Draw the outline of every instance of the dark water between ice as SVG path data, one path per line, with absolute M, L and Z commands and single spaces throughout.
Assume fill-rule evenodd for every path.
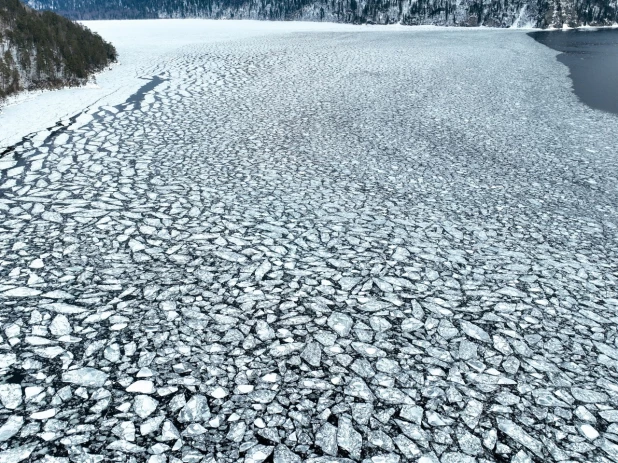
M 581 101 L 593 108 L 618 114 L 618 29 L 550 31 L 533 32 L 528 34 L 539 42 L 561 52 L 558 56 L 558 60 L 569 67 L 574 91 Z

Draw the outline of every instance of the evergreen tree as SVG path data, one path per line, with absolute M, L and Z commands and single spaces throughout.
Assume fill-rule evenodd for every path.
M 116 51 L 114 47 L 86 28 L 50 11 L 38 12 L 27 7 L 18 0 L 0 0 L 0 99 L 21 89 L 55 88 L 65 85 L 76 85 L 84 82 L 92 73 L 100 70 L 116 59 Z

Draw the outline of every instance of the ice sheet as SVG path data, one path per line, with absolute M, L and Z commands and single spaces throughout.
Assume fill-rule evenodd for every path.
M 433 26 L 412 27 L 395 25 L 387 26 L 359 26 L 344 24 L 304 22 L 225 21 L 194 19 L 163 19 L 159 20 L 140 20 L 82 21 L 84 25 L 115 45 L 119 54 L 119 62 L 96 76 L 96 83 L 91 83 L 83 87 L 51 91 L 22 93 L 10 99 L 0 111 L 0 150 L 17 142 L 26 135 L 49 128 L 87 109 L 94 112 L 103 106 L 121 103 L 145 83 L 140 77 L 150 77 L 154 65 L 167 56 L 171 58 L 176 50 L 184 46 L 199 43 L 207 44 L 219 41 L 236 40 L 266 35 L 309 32 L 358 31 L 373 32 L 402 30 L 413 32 L 444 29 Z

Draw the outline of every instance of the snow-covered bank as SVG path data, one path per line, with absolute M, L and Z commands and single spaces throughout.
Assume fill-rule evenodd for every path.
M 345 24 L 304 22 L 224 21 L 193 19 L 162 19 L 158 20 L 115 21 L 86 21 L 82 23 L 115 45 L 119 54 L 119 63 L 96 76 L 96 85 L 52 91 L 36 92 L 18 96 L 8 102 L 0 111 L 0 150 L 16 143 L 29 134 L 46 129 L 85 110 L 95 112 L 98 108 L 121 103 L 145 83 L 142 77 L 151 77 L 156 63 L 168 56 L 171 60 L 175 50 L 187 45 L 239 39 L 274 34 L 317 32 L 350 32 L 405 31 L 411 33 L 430 30 L 443 31 L 449 30 L 436 26 L 360 26 Z

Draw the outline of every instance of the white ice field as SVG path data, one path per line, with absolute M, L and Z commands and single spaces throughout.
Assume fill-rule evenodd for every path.
M 0 108 L 0 150 L 17 142 L 24 136 L 55 126 L 59 122 L 66 123 L 68 119 L 88 108 L 92 113 L 99 107 L 121 103 L 145 83 L 140 77 L 147 76 L 170 56 L 187 47 L 230 40 L 249 40 L 254 37 L 309 32 L 336 32 L 400 30 L 409 31 L 413 29 L 400 26 L 379 26 L 365 27 L 328 23 L 299 22 L 228 21 L 189 19 L 180 20 L 167 19 L 161 20 L 118 21 L 82 21 L 84 25 L 114 44 L 119 54 L 119 62 L 110 69 L 97 75 L 96 81 L 82 88 L 74 88 L 51 91 L 22 93 L 9 99 L 5 106 Z M 424 26 L 413 30 L 430 30 L 435 28 L 431 26 Z
M 0 112 L 0 138 L 6 144 L 82 112 L 71 126 L 31 136 L 0 160 L 0 462 L 297 463 L 363 463 L 618 462 L 618 117 L 583 106 L 572 93 L 567 69 L 555 59 L 556 53 L 519 31 L 355 27 L 328 24 L 161 20 L 87 23 L 119 49 L 120 63 L 97 77 L 98 87 L 47 92 Z

